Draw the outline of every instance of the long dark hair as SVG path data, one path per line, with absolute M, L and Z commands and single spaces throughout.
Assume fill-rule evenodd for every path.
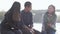
M 20 3 L 16 1 L 15 1 L 12 6 L 9 10 L 10 12 L 15 10 L 16 11 L 20 11 Z
M 15 1 L 12 6 L 5 15 L 4 21 L 5 20 L 9 22 L 10 22 L 14 21 L 12 20 L 12 16 L 14 13 L 15 12 L 19 12 L 20 14 L 20 3 L 16 1 Z
M 12 19 L 13 13 L 15 15 L 17 11 L 17 14 L 20 13 L 20 3 L 15 1 L 12 6 L 5 15 L 4 19 L 1 23 L 1 31 L 5 29 L 2 28 L 5 28 L 7 25 L 7 28 L 9 28 L 13 26 L 13 27 L 17 28 L 15 24 L 15 22 L 13 22 L 13 17 Z

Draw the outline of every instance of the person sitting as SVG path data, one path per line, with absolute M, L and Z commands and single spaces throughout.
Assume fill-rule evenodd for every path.
M 57 17 L 55 13 L 55 6 L 53 5 L 49 5 L 47 12 L 45 13 L 43 19 L 44 17 L 43 22 L 42 31 L 46 31 L 45 32 L 44 34 L 55 34 L 56 30 L 55 28 L 56 24 L 56 19 Z
M 4 19 L 1 23 L 1 34 L 22 34 L 22 31 L 20 30 L 20 26 L 21 22 L 20 24 L 21 20 L 20 16 L 21 18 L 20 13 L 20 3 L 16 1 L 15 1 L 12 6 L 10 10 L 5 14 Z
M 23 24 L 21 29 L 23 33 L 24 34 L 40 34 L 40 32 L 34 29 L 33 28 L 33 16 L 31 11 L 32 9 L 32 3 L 28 1 L 26 2 L 25 2 L 24 6 L 24 10 L 21 11 L 21 16 L 22 20 L 21 18 L 22 22 L 21 23 Z

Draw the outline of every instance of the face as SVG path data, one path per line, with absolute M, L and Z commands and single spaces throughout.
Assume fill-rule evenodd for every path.
M 48 13 L 50 13 L 50 14 L 54 12 L 55 9 L 51 6 L 49 6 L 48 9 Z
M 32 8 L 31 5 L 30 7 L 26 7 L 27 11 L 29 11 L 30 12 Z

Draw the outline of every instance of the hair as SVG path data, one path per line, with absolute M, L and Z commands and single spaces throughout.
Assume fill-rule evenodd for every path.
M 52 6 L 55 10 L 55 6 L 53 5 L 49 5 L 49 7 Z
M 33 4 L 31 2 L 27 1 L 26 3 L 25 1 L 24 7 L 29 7 Z
M 20 11 L 20 3 L 16 1 L 15 1 L 12 6 L 9 10 L 10 12 L 15 10 L 16 9 L 18 11 Z
M 10 22 L 14 21 L 12 20 L 12 16 L 14 13 L 15 12 L 19 12 L 20 14 L 20 3 L 16 1 L 15 1 L 12 6 L 5 15 L 5 18 L 4 19 L 9 22 Z

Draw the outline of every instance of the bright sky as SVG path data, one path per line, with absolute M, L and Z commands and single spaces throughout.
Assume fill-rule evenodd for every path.
M 25 8 L 24 7 L 24 3 L 27 1 L 30 1 L 32 4 L 32 9 L 35 10 L 43 10 L 47 9 L 47 7 L 51 4 L 52 4 L 57 8 L 55 9 L 60 9 L 60 0 L 0 0 L 0 10 L 5 10 L 5 11 L 9 10 L 12 5 L 14 1 L 17 1 L 21 3 L 21 9 Z

